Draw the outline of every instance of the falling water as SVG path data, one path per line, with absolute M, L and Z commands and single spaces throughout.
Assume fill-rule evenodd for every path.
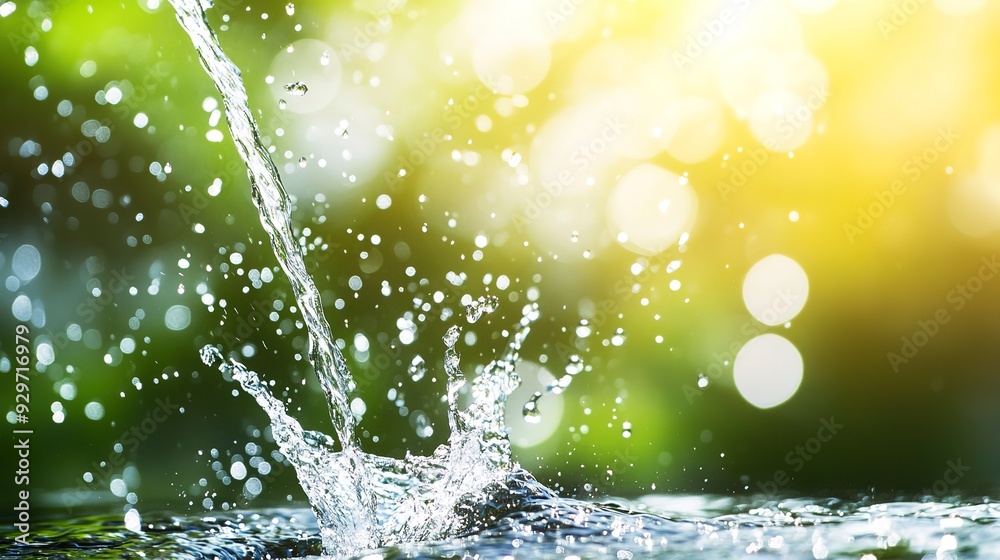
M 450 439 L 429 457 L 408 456 L 404 461 L 366 454 L 360 449 L 347 396 L 356 387 L 325 317 L 318 290 L 306 270 L 302 253 L 292 237 L 289 203 L 279 175 L 259 135 L 238 69 L 222 50 L 205 16 L 204 5 L 196 0 L 171 0 L 179 21 L 192 40 L 205 69 L 221 93 L 231 134 L 247 167 L 255 204 L 280 266 L 290 280 L 309 335 L 309 356 L 327 399 L 336 438 L 303 429 L 295 419 L 287 415 L 283 404 L 271 395 L 256 374 L 235 361 L 225 363 L 220 352 L 211 346 L 202 350 L 202 359 L 209 365 L 219 363 L 268 414 L 276 441 L 293 466 L 316 514 L 327 552 L 345 553 L 400 542 L 441 538 L 469 529 L 469 521 L 456 514 L 464 504 L 476 504 L 483 489 L 497 486 L 515 470 L 503 420 L 507 396 L 520 384 L 514 369 L 520 347 L 539 313 L 536 304 L 527 305 L 504 354 L 489 364 L 471 385 L 471 404 L 462 410 L 458 396 L 466 381 L 455 345 L 462 329 L 454 325 L 444 335 Z M 467 318 L 471 324 L 498 306 L 496 297 L 482 297 L 468 305 Z M 284 88 L 298 95 L 306 94 L 307 86 L 295 82 Z

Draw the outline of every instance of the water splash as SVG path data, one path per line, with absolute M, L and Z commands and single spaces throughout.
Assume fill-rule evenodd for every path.
M 452 430 L 447 445 L 439 446 L 430 457 L 408 455 L 400 460 L 365 453 L 355 448 L 335 449 L 334 440 L 325 434 L 304 429 L 297 420 L 287 414 L 284 404 L 270 393 L 258 375 L 235 360 L 225 361 L 218 348 L 207 346 L 200 351 L 203 361 L 239 382 L 244 391 L 253 397 L 268 416 L 276 443 L 295 469 L 317 517 L 326 552 L 354 553 L 360 549 L 416 541 L 440 539 L 470 530 L 479 520 L 478 516 L 468 514 L 483 497 L 486 488 L 502 487 L 506 478 L 519 467 L 512 461 L 503 417 L 507 397 L 520 383 L 514 368 L 521 346 L 538 314 L 537 305 L 525 306 L 522 318 L 503 355 L 489 364 L 472 383 L 472 403 L 464 409 L 459 406 L 458 391 L 466 384 L 455 347 L 460 329 L 452 326 L 445 336 L 446 350 L 445 367 L 448 374 L 449 424 Z M 367 506 L 367 498 L 375 504 L 374 524 L 364 527 L 352 522 L 353 515 Z M 369 483 L 363 495 L 354 485 L 359 478 Z M 363 476 L 345 476 L 358 467 L 364 470 Z
M 305 429 L 268 390 L 257 374 L 235 360 L 225 361 L 219 349 L 209 346 L 202 349 L 202 360 L 234 378 L 268 415 L 277 444 L 293 466 L 316 514 L 326 552 L 342 554 L 402 542 L 443 538 L 469 529 L 477 517 L 461 515 L 481 498 L 485 489 L 499 486 L 515 469 L 503 420 L 507 397 L 520 382 L 514 368 L 520 348 L 539 313 L 536 303 L 526 306 L 503 355 L 491 362 L 471 384 L 471 403 L 463 410 L 459 404 L 459 392 L 466 384 L 456 346 L 462 329 L 453 325 L 444 335 L 450 434 L 448 444 L 438 447 L 430 457 L 407 456 L 400 460 L 368 454 L 360 450 L 348 398 L 355 385 L 344 358 L 335 343 L 314 282 L 306 271 L 302 254 L 292 235 L 288 199 L 277 171 L 260 139 L 238 68 L 225 55 L 207 21 L 203 4 L 195 0 L 171 0 L 179 22 L 192 40 L 206 70 L 222 96 L 230 132 L 248 169 L 253 198 L 279 264 L 291 283 L 309 335 L 309 357 L 326 396 L 336 437 Z M 467 317 L 470 323 L 497 309 L 498 299 L 484 296 L 469 306 Z M 305 94 L 306 86 L 292 83 L 291 94 Z
M 493 313 L 499 306 L 499 299 L 495 296 L 481 296 L 467 306 L 466 313 L 467 319 L 469 323 L 475 323 L 485 314 Z

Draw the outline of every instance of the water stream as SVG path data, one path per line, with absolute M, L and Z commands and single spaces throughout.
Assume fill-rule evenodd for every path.
M 536 304 L 527 305 L 504 354 L 490 363 L 471 385 L 471 403 L 462 409 L 458 393 L 466 384 L 456 346 L 462 329 L 454 325 L 444 335 L 450 441 L 428 457 L 409 456 L 403 461 L 366 454 L 359 447 L 348 397 L 355 384 L 335 343 L 316 287 L 306 270 L 303 257 L 292 234 L 288 199 L 277 171 L 260 139 L 238 68 L 226 57 L 208 23 L 203 5 L 196 0 L 171 0 L 179 21 L 192 40 L 204 66 L 222 96 L 230 131 L 248 170 L 255 205 L 281 267 L 290 280 L 309 335 L 309 357 L 325 393 L 337 438 L 303 429 L 295 419 L 287 415 L 282 403 L 271 395 L 256 374 L 234 360 L 226 363 L 217 348 L 207 347 L 201 353 L 206 365 L 220 364 L 268 414 L 277 444 L 293 465 L 316 514 L 327 553 L 347 554 L 363 549 L 406 542 L 441 539 L 471 529 L 479 520 L 467 513 L 483 500 L 483 489 L 503 487 L 505 479 L 514 472 L 504 421 L 506 398 L 520 384 L 515 369 L 519 349 L 539 313 Z M 467 320 L 474 322 L 497 307 L 496 297 L 476 300 L 467 308 Z

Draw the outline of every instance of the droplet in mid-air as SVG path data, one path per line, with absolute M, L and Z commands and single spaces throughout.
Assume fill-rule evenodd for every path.
M 524 405 L 522 412 L 525 421 L 529 423 L 536 424 L 541 423 L 541 415 L 536 402 L 541 398 L 542 394 L 541 392 L 535 392 L 531 399 Z
M 408 372 L 411 378 L 415 382 L 419 381 L 426 375 L 426 364 L 424 359 L 420 355 L 416 355 L 408 368 Z
M 611 339 L 611 344 L 617 347 L 623 345 L 626 339 L 626 336 L 623 329 L 619 327 L 616 329 L 614 334 Z
M 279 109 L 283 110 L 287 107 L 287 103 L 284 99 L 280 99 L 278 102 Z
M 626 421 L 622 425 L 622 437 L 626 439 L 630 438 L 632 434 L 632 427 L 631 423 Z
M 584 363 L 582 358 L 578 354 L 574 354 L 569 357 L 565 368 L 566 374 L 573 376 L 578 374 L 583 371 L 584 367 Z
M 469 323 L 474 323 L 480 319 L 482 315 L 491 313 L 495 311 L 500 303 L 496 296 L 480 296 L 479 298 L 468 305 L 466 309 L 466 315 Z
M 290 16 L 294 15 L 295 11 L 295 7 L 293 3 L 288 3 L 285 8 L 287 14 Z
M 308 91 L 308 87 L 304 83 L 300 82 L 294 82 L 292 83 L 288 83 L 284 85 L 284 90 L 292 95 L 299 96 L 305 95 Z
M 447 348 L 453 348 L 459 338 L 461 332 L 461 328 L 457 326 L 451 326 L 448 330 L 444 336 L 443 340 Z
M 705 388 L 708 386 L 709 382 L 708 378 L 703 373 L 699 373 L 698 375 L 697 384 L 699 388 Z

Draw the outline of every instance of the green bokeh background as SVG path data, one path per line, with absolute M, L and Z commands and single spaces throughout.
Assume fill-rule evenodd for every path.
M 296 203 L 294 213 L 333 330 L 349 347 L 360 332 L 372 343 L 367 356 L 347 351 L 367 408 L 362 421 L 366 451 L 382 454 L 429 453 L 446 439 L 440 335 L 460 318 L 442 318 L 443 309 L 461 311 L 461 295 L 498 294 L 500 311 L 472 327 L 478 340 L 461 348 L 467 373 L 492 359 L 534 287 L 543 314 L 522 354 L 556 372 L 574 352 L 589 366 L 561 396 L 565 408 L 556 433 L 537 446 L 515 449 L 517 459 L 542 480 L 575 495 L 636 495 L 649 492 L 754 493 L 780 469 L 792 472 L 785 457 L 831 417 L 844 426 L 780 491 L 821 495 L 917 495 L 943 478 L 952 460 L 970 468 L 946 493 L 990 493 L 1000 474 L 997 335 L 1000 288 L 989 282 L 959 311 L 945 298 L 999 249 L 996 233 L 971 238 L 958 232 L 948 211 L 949 192 L 976 173 L 981 134 L 1000 119 L 996 26 L 1000 7 L 991 4 L 973 16 L 949 16 L 926 4 L 887 38 L 878 23 L 892 16 L 894 3 L 842 1 L 825 14 L 797 14 L 805 43 L 830 74 L 830 99 L 815 115 L 818 131 L 791 157 L 779 152 L 728 201 L 716 187 L 731 174 L 723 156 L 759 144 L 738 116 L 726 111 L 726 138 L 711 159 L 688 165 L 663 152 L 648 160 L 689 177 L 699 197 L 698 219 L 686 246 L 642 257 L 608 240 L 604 223 L 583 231 L 580 250 L 559 254 L 508 219 L 537 195 L 538 187 L 490 189 L 502 150 L 528 154 L 536 129 L 567 103 L 580 53 L 606 41 L 650 40 L 665 49 L 683 50 L 694 3 L 579 2 L 580 20 L 553 45 L 550 73 L 510 118 L 498 115 L 497 93 L 477 102 L 472 114 L 490 114 L 494 127 L 485 133 L 468 117 L 452 128 L 450 101 L 464 103 L 480 84 L 468 63 L 446 64 L 447 36 L 467 4 L 459 2 L 409 2 L 372 41 L 386 46 L 383 55 L 346 57 L 344 48 L 384 5 L 362 2 L 295 2 L 295 16 L 285 14 L 285 2 L 218 3 L 211 15 L 224 47 L 241 70 L 266 141 Z M 55 344 L 55 360 L 31 376 L 32 496 L 59 516 L 126 507 L 107 487 L 127 464 L 138 468 L 138 506 L 199 513 L 207 491 L 216 506 L 239 499 L 242 485 L 216 480 L 208 453 L 217 448 L 225 464 L 251 440 L 271 451 L 264 414 L 230 382 L 200 363 L 197 349 L 210 342 L 235 351 L 250 342 L 257 351 L 243 362 L 272 381 L 306 427 L 329 431 L 329 419 L 304 354 L 304 334 L 249 197 L 248 183 L 230 139 L 209 143 L 205 98 L 219 98 L 167 6 L 69 1 L 23 2 L 0 22 L 3 82 L 0 193 L 10 204 L 0 209 L 0 277 L 10 277 L 13 252 L 26 243 L 42 252 L 41 274 L 16 290 L 0 289 L 0 354 L 11 356 L 14 339 L 13 299 L 22 293 L 44 306 L 44 321 L 29 322 L 33 341 Z M 701 391 L 695 383 L 756 333 L 777 332 L 794 343 L 806 363 L 803 384 L 787 403 L 765 411 L 748 404 L 733 387 L 731 362 Z M 325 40 L 343 63 L 340 98 L 318 115 L 280 110 L 265 81 L 275 55 L 300 37 Z M 774 252 L 793 257 L 809 275 L 810 300 L 789 327 L 766 327 L 750 317 L 740 297 L 744 274 L 757 260 Z M 958 141 L 870 228 L 852 242 L 843 231 L 935 136 L 938 127 L 953 127 Z M 952 318 L 910 362 L 895 372 L 886 356 L 943 307 Z M 115 454 L 113 446 L 167 397 L 182 406 L 134 449 Z M 386 177 L 438 127 L 452 133 L 425 164 L 388 185 Z M 392 126 L 394 141 L 381 140 L 379 170 L 322 155 L 349 149 L 364 159 L 374 122 Z M 288 469 L 266 478 L 264 492 L 248 507 L 304 499 Z M 396 320 L 415 309 L 415 297 L 432 305 L 413 345 L 400 345 Z M 436 430 L 423 439 L 386 395 L 393 387 L 404 394 L 406 410 L 426 412 Z M 72 188 L 78 181 L 114 196 L 108 208 L 73 199 Z M 118 105 L 96 103 L 95 92 L 126 79 L 133 88 Z M 82 156 L 61 179 L 37 170 L 69 150 Z M 191 308 L 191 325 L 180 332 L 166 329 L 163 316 L 175 304 Z M 478 150 L 493 162 L 472 167 L 451 160 L 452 150 Z M 83 136 L 80 126 L 95 118 L 112 129 L 107 143 Z M 420 383 L 409 380 L 405 368 L 418 352 L 432 369 Z M 694 74 L 676 81 L 694 92 L 711 90 L 715 75 Z M 576 337 L 575 328 L 594 308 L 607 310 L 586 339 Z M 92 345 L 63 338 L 73 323 L 101 334 Z M 247 270 L 274 269 L 275 281 L 248 290 Z M 2 373 L 3 413 L 13 408 L 13 375 Z M 280 322 L 245 330 L 278 301 Z M 115 273 L 134 279 L 137 295 L 111 289 Z M 330 123 L 349 122 L 343 145 L 329 142 Z M 29 138 L 41 145 L 41 156 L 21 157 L 17 152 Z M 490 237 L 482 260 L 473 259 L 478 231 Z M 203 281 L 217 302 L 210 311 L 196 289 Z M 133 354 L 114 353 L 126 335 L 138 342 Z M 0 450 L 1 468 L 14 471 L 11 445 Z M 83 415 L 89 401 L 104 405 L 99 421 Z M 309 150 L 311 124 L 327 134 Z M 627 338 L 621 347 L 606 343 L 620 327 Z M 149 170 L 152 162 L 172 167 L 159 179 Z M 65 407 L 65 421 L 53 422 L 52 403 Z M 460 288 L 446 280 L 451 271 L 468 276 Z M 29 44 L 40 54 L 36 65 L 24 64 Z M 62 99 L 75 107 L 68 118 L 56 114 Z M 599 179 L 598 190 L 611 190 L 615 173 Z M 93 77 L 80 75 L 85 60 L 97 63 Z M 220 272 L 234 250 L 244 261 Z M 375 200 L 388 192 L 393 205 L 382 211 Z M 72 400 L 59 395 L 66 381 L 76 388 Z M 676 258 L 684 264 L 669 276 L 663 266 Z M 136 331 L 128 325 L 139 309 L 145 315 Z M 139 111 L 148 116 L 149 127 L 132 124 Z M 207 193 L 216 177 L 223 185 L 217 197 Z M 494 284 L 501 274 L 512 280 L 506 291 Z M 354 274 L 364 281 L 358 292 L 347 285 Z M 94 485 L 79 482 L 87 471 L 98 477 Z M 374 252 L 383 262 L 369 273 Z

